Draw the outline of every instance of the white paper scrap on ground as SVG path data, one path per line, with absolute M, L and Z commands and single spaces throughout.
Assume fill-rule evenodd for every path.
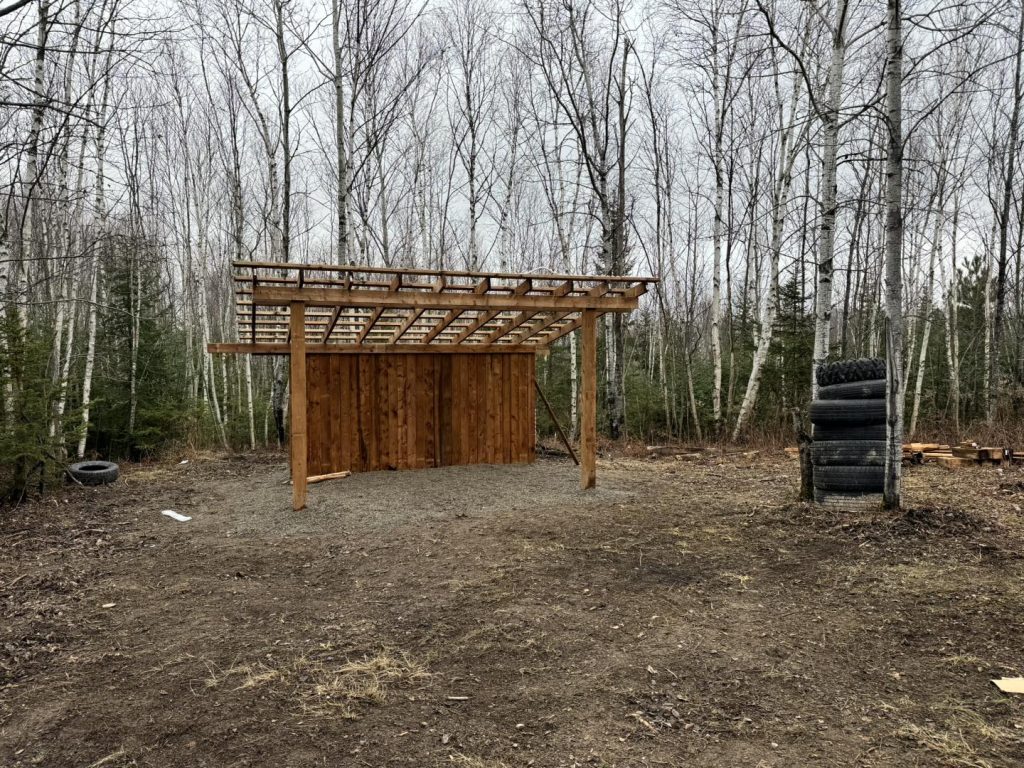
M 180 522 L 186 522 L 191 520 L 192 518 L 188 516 L 182 515 L 172 510 L 162 510 L 161 514 Z
M 183 465 L 189 463 L 189 459 L 185 459 L 181 461 L 180 460 L 179 465 Z
M 1006 693 L 1024 694 L 1024 678 L 1020 677 L 1014 678 L 1003 678 L 991 681 L 1001 690 Z

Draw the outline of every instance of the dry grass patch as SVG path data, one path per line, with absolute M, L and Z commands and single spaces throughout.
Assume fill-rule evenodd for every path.
M 990 722 L 977 712 L 961 707 L 950 707 L 946 718 L 940 723 L 921 726 L 912 723 L 904 726 L 897 732 L 899 736 L 915 741 L 918 745 L 938 755 L 945 765 L 969 768 L 994 768 L 997 764 L 982 756 L 1010 747 L 1024 745 L 1024 739 L 1019 732 Z
M 466 768 L 508 768 L 506 763 L 499 761 L 491 761 L 480 758 L 468 756 L 461 753 L 456 753 L 449 756 L 449 761 L 454 764 Z
M 350 719 L 359 719 L 361 706 L 381 704 L 386 700 L 389 688 L 425 681 L 429 676 L 424 667 L 406 654 L 385 650 L 376 654 L 340 663 L 329 656 L 303 655 L 285 663 L 263 662 L 235 665 L 222 672 L 214 672 L 206 679 L 206 687 L 211 689 L 229 685 L 232 691 L 262 689 L 293 702 L 299 711 L 308 716 Z

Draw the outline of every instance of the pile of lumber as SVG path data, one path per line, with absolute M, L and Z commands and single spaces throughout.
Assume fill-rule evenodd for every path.
M 917 464 L 927 461 L 934 461 L 952 455 L 950 446 L 937 443 L 908 443 L 903 445 L 903 461 Z
M 968 466 L 987 465 L 999 465 L 1013 463 L 1024 463 L 1024 454 L 1017 455 L 1012 448 L 982 446 L 972 441 L 963 441 L 959 445 L 953 446 L 936 443 L 908 443 L 903 445 L 903 461 L 907 463 L 920 464 L 926 462 L 934 462 L 941 466 L 952 469 Z M 790 456 L 796 458 L 799 454 L 799 449 L 795 447 L 786 447 L 785 452 Z
M 904 459 L 917 463 L 925 461 L 934 461 L 941 466 L 952 469 L 968 466 L 987 465 L 999 465 L 1024 460 L 1024 455 L 1016 456 L 1013 449 L 1005 447 L 982 446 L 972 441 L 963 441 L 959 445 L 951 446 L 932 444 L 912 444 L 904 447 Z

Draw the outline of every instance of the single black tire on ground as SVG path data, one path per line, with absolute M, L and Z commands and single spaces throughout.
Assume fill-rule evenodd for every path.
M 119 468 L 117 464 L 103 461 L 86 461 L 73 464 L 69 467 L 68 471 L 72 478 L 84 485 L 99 485 L 111 483 L 117 480 L 119 473 Z
M 882 491 L 884 486 L 884 467 L 878 466 L 815 466 L 813 482 L 816 490 L 851 494 L 858 493 L 877 493 Z
M 858 426 L 878 424 L 884 424 L 886 420 L 886 402 L 883 398 L 869 400 L 816 400 L 811 403 L 809 412 L 812 425 L 849 425 Z
M 813 465 L 818 466 L 844 465 L 851 466 L 883 466 L 885 455 L 885 440 L 834 440 L 832 441 L 814 441 L 811 446 Z
M 885 397 L 886 380 L 882 378 L 855 382 L 836 384 L 820 387 L 818 391 L 818 399 L 827 400 L 872 399 Z
M 815 442 L 822 441 L 867 440 L 873 441 L 886 439 L 886 424 L 856 425 L 814 425 L 813 430 L 813 438 Z
M 862 358 L 862 359 L 839 361 L 821 366 L 817 373 L 817 381 L 819 386 L 823 386 L 877 379 L 884 379 L 886 375 L 885 361 L 879 358 Z

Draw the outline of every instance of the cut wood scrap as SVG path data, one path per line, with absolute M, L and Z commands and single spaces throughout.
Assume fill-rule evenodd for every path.
M 991 681 L 1001 690 L 1006 693 L 1024 694 L 1024 678 L 1019 677 L 1013 678 L 1002 678 Z
M 325 474 L 311 476 L 307 478 L 307 484 L 317 483 L 330 480 L 348 477 L 351 473 L 349 470 Z
M 657 445 L 653 446 L 646 446 L 646 450 L 650 453 L 655 455 L 666 456 L 685 455 L 698 454 L 707 450 L 705 448 L 697 447 L 673 445 Z
M 982 458 L 986 458 L 990 460 L 998 460 L 1000 461 L 1006 457 L 1006 449 L 999 447 L 979 447 L 978 450 Z
M 952 448 L 952 456 L 959 458 L 977 460 L 983 457 L 980 449 L 976 447 L 960 445 Z
M 976 461 L 973 459 L 955 456 L 944 456 L 938 458 L 937 461 L 939 465 L 949 469 L 953 469 L 965 466 L 972 466 L 976 465 Z
M 800 448 L 794 446 L 792 447 L 785 447 L 784 450 L 786 454 L 792 458 L 799 458 Z

